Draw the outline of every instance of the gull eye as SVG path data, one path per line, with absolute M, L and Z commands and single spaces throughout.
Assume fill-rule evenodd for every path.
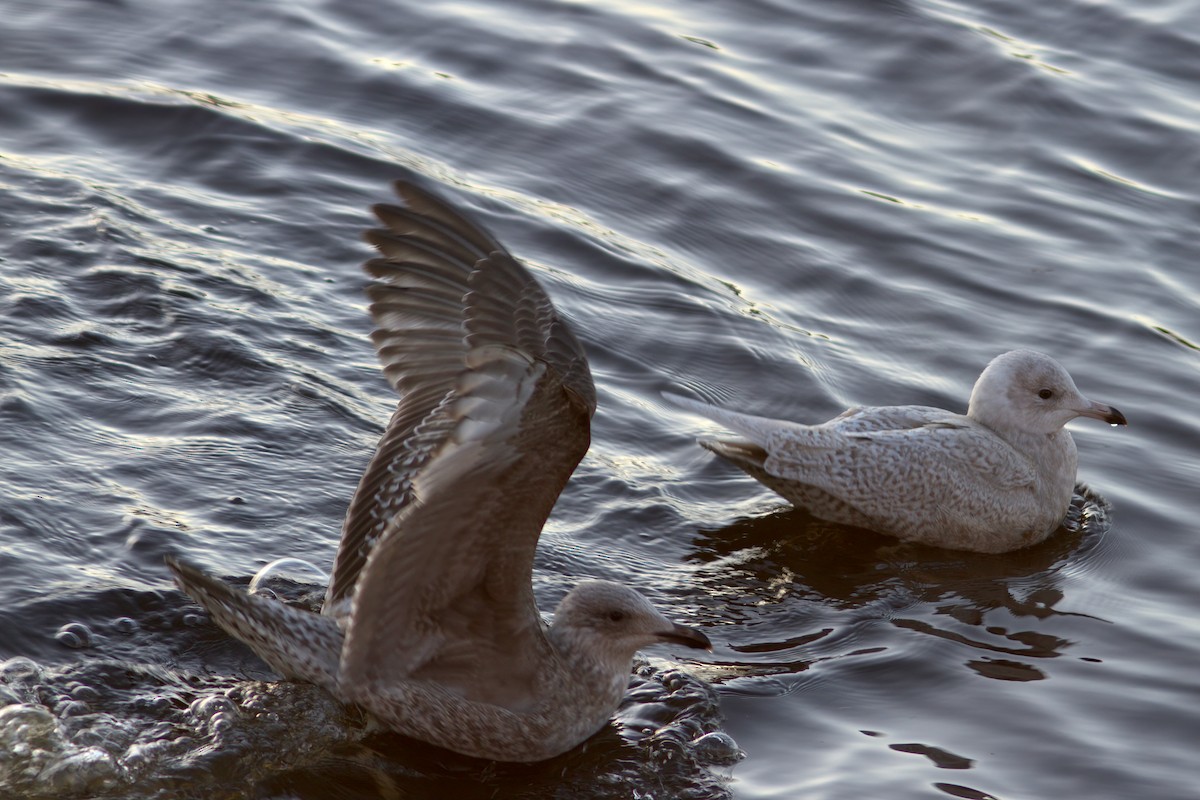
M 1049 389 L 1046 388 L 1039 390 L 1038 395 L 1043 400 L 1050 399 L 1053 395 L 1053 391 Z
M 615 610 L 608 611 L 607 618 L 612 622 L 620 622 L 624 620 L 626 615 L 623 611 L 613 609 Z

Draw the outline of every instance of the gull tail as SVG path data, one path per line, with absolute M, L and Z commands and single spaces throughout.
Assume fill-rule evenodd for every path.
M 208 611 L 216 623 L 228 633 L 244 643 L 283 677 L 308 681 L 336 693 L 343 634 L 334 618 L 297 609 L 278 601 L 256 596 L 235 588 L 172 556 L 167 556 L 166 562 L 180 588 Z
M 756 476 L 760 472 L 765 471 L 765 462 L 769 455 L 767 451 L 759 446 L 749 442 L 733 440 L 699 439 L 698 444 L 706 449 L 727 460 Z

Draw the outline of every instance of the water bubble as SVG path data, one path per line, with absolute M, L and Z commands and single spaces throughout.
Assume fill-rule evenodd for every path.
M 42 667 L 28 657 L 17 656 L 0 663 L 0 678 L 8 683 L 12 683 L 25 681 L 32 682 L 40 681 L 42 677 Z
M 132 706 L 135 711 L 148 713 L 159 716 L 167 714 L 172 708 L 171 700 L 165 695 L 151 695 L 141 696 L 134 699 Z
M 112 624 L 113 630 L 119 633 L 128 635 L 137 632 L 140 626 L 137 621 L 129 617 L 117 617 Z
M 54 710 L 55 715 L 61 718 L 76 716 L 81 716 L 88 713 L 89 709 L 86 703 L 76 700 L 72 700 L 68 699 L 55 705 Z
M 99 790 L 116 777 L 116 766 L 108 753 L 97 747 L 90 747 L 63 758 L 43 771 L 39 776 L 39 788 L 51 789 L 55 794 L 75 794 L 87 790 Z
M 206 615 L 200 613 L 188 612 L 181 615 L 181 622 L 186 627 L 197 627 L 203 625 L 206 619 Z
M 248 691 L 241 697 L 240 707 L 249 714 L 260 714 L 266 711 L 269 707 L 267 700 L 262 693 L 255 691 Z
M 745 752 L 739 747 L 734 739 L 724 732 L 716 731 L 704 735 L 692 742 L 692 751 L 697 757 L 706 762 L 724 765 L 730 765 L 735 764 L 745 758 Z
M 662 684 L 669 692 L 676 692 L 687 686 L 689 682 L 689 677 L 676 670 L 668 670 L 663 672 L 661 679 Z
M 100 698 L 100 693 L 95 687 L 85 684 L 79 684 L 69 689 L 72 698 L 83 702 L 94 702 Z
M 209 721 L 209 727 L 212 732 L 217 735 L 225 734 L 231 731 L 235 724 L 235 718 L 233 714 L 221 712 L 214 715 Z
M 55 634 L 55 638 L 60 644 L 73 649 L 82 649 L 91 647 L 93 643 L 93 634 L 89 627 L 82 623 L 75 622 L 63 625 Z
M 0 709 L 0 747 L 10 750 L 22 745 L 27 747 L 32 743 L 46 740 L 53 736 L 57 729 L 56 718 L 43 706 L 30 704 L 15 704 Z
M 135 743 L 121 758 L 121 763 L 127 771 L 135 775 L 146 769 L 153 761 L 154 750 L 159 748 L 159 742 Z
M 230 699 L 222 695 L 214 695 L 196 699 L 189 707 L 188 712 L 196 719 L 210 722 L 219 715 L 226 714 L 237 715 L 237 707 Z

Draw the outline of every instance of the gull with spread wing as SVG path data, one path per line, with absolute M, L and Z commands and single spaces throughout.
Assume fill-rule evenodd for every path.
M 383 369 L 401 399 L 350 504 L 321 614 L 235 589 L 176 558 L 168 560 L 180 587 L 206 608 L 215 621 L 285 677 L 319 684 L 344 702 L 359 704 L 391 730 L 465 754 L 503 761 L 536 761 L 563 753 L 597 732 L 613 714 L 629 682 L 632 657 L 639 648 L 661 642 L 709 649 L 705 634 L 666 619 L 639 592 L 608 581 L 582 581 L 560 602 L 548 627 L 540 617 L 531 585 L 535 545 L 555 501 L 589 446 L 595 391 L 583 348 L 534 278 L 486 231 L 425 190 L 401 181 L 395 186 L 405 204 L 374 207 L 383 226 L 366 234 L 381 255 L 367 263 L 374 341 Z

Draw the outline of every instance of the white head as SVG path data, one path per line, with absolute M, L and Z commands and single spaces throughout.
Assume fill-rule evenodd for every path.
M 672 622 L 655 609 L 641 594 L 623 585 L 607 581 L 586 581 L 579 584 L 563 598 L 555 612 L 551 632 L 552 638 L 562 643 L 584 648 L 595 658 L 610 663 L 628 665 L 637 650 L 653 644 L 667 642 L 694 648 L 711 649 L 710 639 L 698 630 Z
M 1060 430 L 1069 421 L 1080 416 L 1092 417 L 1115 425 L 1126 425 L 1126 418 L 1112 406 L 1092 402 L 1082 395 L 1065 369 L 1049 356 L 1030 350 L 1014 350 L 993 358 L 974 385 L 969 404 L 968 416 L 998 432 L 1013 431 L 1035 434 L 1052 434 Z

